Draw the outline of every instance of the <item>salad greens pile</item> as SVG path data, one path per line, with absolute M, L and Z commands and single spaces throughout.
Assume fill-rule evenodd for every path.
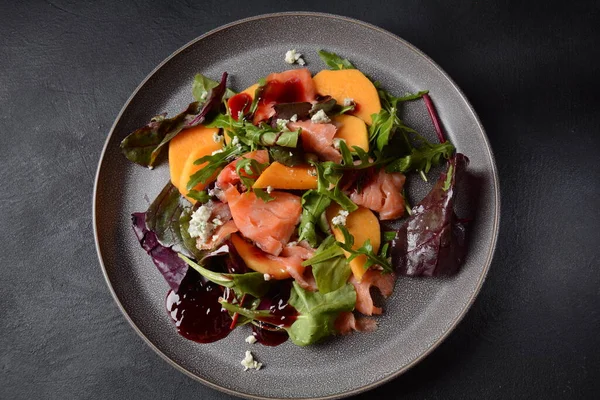
M 184 277 L 191 271 L 225 291 L 219 305 L 232 316 L 232 327 L 249 324 L 285 331 L 296 345 L 306 346 L 336 333 L 335 323 L 341 312 L 353 312 L 358 294 L 349 279 L 352 274 L 349 263 L 358 256 L 366 258 L 365 269 L 375 267 L 385 274 L 394 272 L 409 276 L 432 276 L 456 273 L 464 258 L 466 244 L 465 227 L 453 211 L 456 193 L 455 186 L 468 161 L 444 136 L 438 116 L 427 90 L 396 98 L 374 81 L 381 103 L 381 110 L 372 116 L 372 123 L 368 128 L 369 151 L 339 141 L 340 162 L 320 161 L 303 151 L 301 130 L 291 130 L 279 122 L 295 118 L 308 119 L 320 111 L 332 116 L 353 112 L 355 104 L 339 104 L 329 96 L 318 98 L 316 103 L 300 102 L 275 104 L 275 117 L 268 121 L 255 124 L 252 120 L 266 82 L 260 81 L 252 103 L 235 116 L 230 114 L 226 101 L 237 94 L 227 87 L 227 73 L 218 82 L 198 73 L 191 86 L 194 100 L 182 113 L 169 118 L 164 114 L 156 116 L 145 126 L 132 133 L 121 142 L 122 153 L 132 162 L 151 168 L 156 164 L 162 151 L 171 140 L 184 130 L 201 124 L 222 130 L 229 138 L 222 150 L 198 159 L 193 164 L 204 166 L 191 175 L 187 184 L 188 196 L 198 202 L 195 206 L 183 197 L 175 186 L 168 183 L 145 213 L 133 213 L 133 225 L 137 237 L 173 290 L 177 291 Z M 211 189 L 193 190 L 199 184 L 207 184 L 229 164 L 250 151 L 267 149 L 270 162 L 277 161 L 286 166 L 309 164 L 316 170 L 317 188 L 304 191 L 301 197 L 302 212 L 297 230 L 297 240 L 306 242 L 315 250 L 313 256 L 301 265 L 310 267 L 317 291 L 308 290 L 295 281 L 291 285 L 287 302 L 296 312 L 285 325 L 275 323 L 273 310 L 260 304 L 278 287 L 278 281 L 266 280 L 264 274 L 248 269 L 230 241 L 211 251 L 199 250 L 188 231 L 193 212 L 201 204 L 216 199 Z M 388 173 L 418 173 L 425 182 L 431 169 L 445 163 L 447 167 L 429 194 L 414 208 L 407 206 L 410 215 L 397 231 L 382 233 L 383 244 L 378 252 L 369 240 L 356 247 L 354 237 L 343 224 L 335 225 L 343 234 L 344 241 L 336 240 L 325 214 L 333 203 L 350 213 L 358 208 L 344 188 L 350 175 L 383 170 Z M 440 142 L 434 144 L 405 124 L 400 115 L 405 102 L 424 100 Z M 246 157 L 237 162 L 235 169 L 244 186 L 265 202 L 274 200 L 269 191 L 252 188 L 256 177 L 270 165 Z M 356 69 L 351 62 L 335 54 L 320 50 L 319 57 L 333 70 Z

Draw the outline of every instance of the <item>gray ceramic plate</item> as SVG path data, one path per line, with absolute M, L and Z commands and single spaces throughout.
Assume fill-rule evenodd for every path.
M 466 313 L 482 284 L 491 261 L 498 231 L 499 197 L 496 169 L 486 136 L 473 110 L 460 90 L 437 65 L 410 44 L 379 28 L 362 22 L 332 15 L 308 13 L 287 13 L 262 16 L 239 21 L 214 30 L 185 45 L 155 69 L 135 91 L 118 116 L 106 144 L 98 170 L 94 206 L 94 223 L 99 256 L 109 287 L 127 319 L 150 347 L 176 368 L 214 388 L 247 398 L 339 398 L 370 389 L 401 374 L 433 350 L 450 332 Z M 290 68 L 283 60 L 285 52 L 292 48 L 302 51 L 313 73 L 325 68 L 315 52 L 321 48 L 335 52 L 349 59 L 365 73 L 381 82 L 387 89 L 396 95 L 428 89 L 434 100 L 448 136 L 458 149 L 469 157 L 473 184 L 468 189 L 469 199 L 477 199 L 468 260 L 458 275 L 450 279 L 399 279 L 394 294 L 385 305 L 385 314 L 378 319 L 379 327 L 375 333 L 349 335 L 307 348 L 296 347 L 289 342 L 274 348 L 245 344 L 248 331 L 241 329 L 215 344 L 200 345 L 180 337 L 166 313 L 164 302 L 168 287 L 136 240 L 130 225 L 130 213 L 144 210 L 168 180 L 168 165 L 162 165 L 151 171 L 128 162 L 119 152 L 119 142 L 129 133 L 163 111 L 178 113 L 192 100 L 190 89 L 194 74 L 199 71 L 216 79 L 224 70 L 230 73 L 232 86 L 239 91 L 271 72 Z M 409 125 L 434 138 L 431 122 L 422 103 L 416 101 L 406 109 L 404 119 Z M 266 367 L 259 371 L 244 372 L 239 362 L 249 348 Z M 411 198 L 418 201 L 430 186 L 414 181 L 410 188 Z M 469 200 L 463 196 L 463 207 Z

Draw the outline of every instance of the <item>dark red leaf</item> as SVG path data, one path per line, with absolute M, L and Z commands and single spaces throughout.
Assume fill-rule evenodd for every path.
M 450 275 L 456 272 L 464 260 L 466 248 L 465 227 L 457 218 L 453 209 L 456 192 L 456 182 L 462 174 L 468 163 L 468 158 L 462 154 L 458 153 L 449 160 L 447 172 L 442 173 L 434 187 L 424 199 L 413 209 L 413 213 L 404 225 L 400 227 L 391 245 L 392 263 L 400 274 L 410 276 L 427 276 Z
M 146 228 L 146 217 L 145 213 L 134 213 L 132 216 L 133 229 L 142 247 L 151 257 L 154 263 L 172 289 L 177 291 L 188 270 L 188 265 L 179 257 L 177 252 L 168 247 L 162 246 L 159 242 L 155 233 Z

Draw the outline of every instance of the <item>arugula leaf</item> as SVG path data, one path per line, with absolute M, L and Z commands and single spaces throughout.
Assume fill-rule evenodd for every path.
M 402 120 L 398 117 L 399 103 L 418 99 L 429 93 L 426 91 L 419 92 L 415 94 L 411 94 L 401 97 L 394 97 L 384 90 L 380 89 L 378 91 L 382 105 L 380 112 L 372 115 L 372 123 L 369 129 L 369 134 L 370 142 L 374 143 L 379 151 L 383 151 L 384 147 L 388 145 L 395 133 L 399 130 L 404 132 L 417 134 L 417 132 L 406 126 Z
M 305 346 L 315 343 L 324 338 L 336 333 L 335 326 L 335 321 L 341 312 L 349 312 L 354 309 L 356 302 L 356 292 L 354 286 L 348 283 L 337 290 L 328 293 L 312 292 L 303 289 L 294 281 L 288 303 L 297 310 L 298 314 L 291 326 L 278 325 L 286 330 L 293 343 L 299 346 Z M 276 325 L 274 315 L 266 310 L 252 310 L 229 303 L 221 298 L 220 302 L 223 308 L 231 312 L 236 312 L 245 317 L 272 325 Z
M 204 103 L 208 98 L 210 94 L 210 91 L 219 85 L 219 82 L 211 79 L 199 73 L 195 75 L 194 80 L 192 84 L 192 94 L 195 100 L 200 103 Z M 227 99 L 231 97 L 236 94 L 233 90 L 227 88 L 225 91 L 224 98 Z
M 324 63 L 334 70 L 349 69 L 356 69 L 347 59 L 344 59 L 337 55 L 338 54 L 328 52 L 324 50 L 318 50 L 318 54 Z
M 336 202 L 345 210 L 350 212 L 355 211 L 358 207 L 355 203 L 351 201 L 349 197 L 341 191 L 339 183 L 343 174 L 336 170 L 336 165 L 340 165 L 333 162 L 327 162 L 319 163 L 310 161 L 311 165 L 315 166 L 317 173 L 317 191 L 318 193 L 327 197 Z
M 319 221 L 327 208 L 331 203 L 331 199 L 327 196 L 321 194 L 314 190 L 308 190 L 302 197 L 302 207 L 303 209 L 298 230 L 299 232 L 299 241 L 306 240 L 312 247 L 316 247 L 318 243 L 318 238 L 316 228 L 319 224 Z
M 264 275 L 257 272 L 253 272 L 241 274 L 218 273 L 207 269 L 196 263 L 182 254 L 179 254 L 179 257 L 206 279 L 219 285 L 234 290 L 238 295 L 249 294 L 255 297 L 259 298 L 265 295 L 269 288 L 269 283 L 264 280 Z
M 305 163 L 304 162 L 304 153 L 300 147 L 294 149 L 286 148 L 279 146 L 273 146 L 269 148 L 270 158 L 274 161 L 276 161 L 286 166 L 291 167 Z
M 191 190 L 185 195 L 203 204 L 209 201 L 210 200 L 210 196 L 208 194 L 206 190 L 199 191 L 195 190 Z
M 250 191 L 254 191 L 256 196 L 265 202 L 269 202 L 275 199 L 262 189 L 253 189 L 253 185 L 257 179 L 253 177 L 258 177 L 267 166 L 268 168 L 268 163 L 260 163 L 256 160 L 251 158 L 246 158 L 236 161 L 236 172 L 244 186 Z
M 297 319 L 287 331 L 290 338 L 294 344 L 301 346 L 306 346 L 315 343 L 324 338 L 336 333 L 334 325 L 337 318 L 341 312 L 349 312 L 354 309 L 356 302 L 356 292 L 354 286 L 349 283 L 334 291 L 328 293 L 312 292 L 303 289 L 294 281 L 290 297 L 288 303 L 294 307 L 299 313 Z
M 365 270 L 374 265 L 378 265 L 382 267 L 384 272 L 393 272 L 393 269 L 385 253 L 387 252 L 387 246 L 382 247 L 382 250 L 379 255 L 375 253 L 372 245 L 368 239 L 358 248 L 354 248 L 354 237 L 349 232 L 345 226 L 341 225 L 337 225 L 337 227 L 342 233 L 344 237 L 344 242 L 336 242 L 336 244 L 350 254 L 347 261 L 350 262 L 355 258 L 361 255 L 366 256 L 366 261 L 364 266 Z
M 222 151 L 214 154 L 205 156 L 200 158 L 194 162 L 195 165 L 199 165 L 204 163 L 208 163 L 206 165 L 191 176 L 187 184 L 187 189 L 191 190 L 200 183 L 205 183 L 212 177 L 217 174 L 230 162 L 236 157 L 244 153 L 244 149 L 242 147 L 234 146 L 229 146 Z
M 328 293 L 337 290 L 346 284 L 352 272 L 341 248 L 335 244 L 336 242 L 334 236 L 328 236 L 321 244 L 315 253 L 313 257 L 305 261 L 302 265 L 312 265 L 312 272 L 316 282 L 318 290 L 322 293 Z
M 428 143 L 421 148 L 413 148 L 411 154 L 397 159 L 386 166 L 386 172 L 404 172 L 415 171 L 422 172 L 422 176 L 426 182 L 427 180 L 425 174 L 429 173 L 431 167 L 439 165 L 444 161 L 450 158 L 455 151 L 455 147 L 449 142 L 446 142 L 438 144 L 432 144 Z

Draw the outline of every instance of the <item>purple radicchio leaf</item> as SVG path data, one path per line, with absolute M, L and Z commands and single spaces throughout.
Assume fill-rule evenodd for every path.
M 400 274 L 410 276 L 428 276 L 451 275 L 456 272 L 464 260 L 466 249 L 466 228 L 458 219 L 453 209 L 456 192 L 456 182 L 464 171 L 468 163 L 468 158 L 462 154 L 458 153 L 449 160 L 447 171 L 442 173 L 436 184 L 426 197 L 413 209 L 413 214 L 398 231 L 391 245 L 392 263 Z
M 136 130 L 125 138 L 120 145 L 123 154 L 131 161 L 146 167 L 152 168 L 154 165 L 163 147 L 178 134 L 184 129 L 195 126 L 202 123 L 210 112 L 218 110 L 222 103 L 222 99 L 226 89 L 227 72 L 224 72 L 221 81 L 218 86 L 212 89 L 207 101 L 202 105 L 198 102 L 190 103 L 186 109 L 181 113 L 171 118 L 166 118 L 166 114 L 162 114 L 155 117 L 145 126 Z
M 188 265 L 179 257 L 177 252 L 168 247 L 162 246 L 159 242 L 155 233 L 146 228 L 146 213 L 134 213 L 132 216 L 133 229 L 142 247 L 151 257 L 157 268 L 172 289 L 177 291 L 188 270 Z

